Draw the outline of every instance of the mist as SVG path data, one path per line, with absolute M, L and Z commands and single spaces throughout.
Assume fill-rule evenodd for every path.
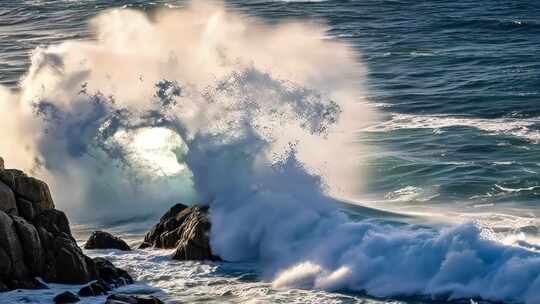
M 234 140 L 252 131 L 265 148 L 257 153 L 271 162 L 294 146 L 295 153 L 304 165 L 324 179 L 326 190 L 340 193 L 357 191 L 362 184 L 352 141 L 352 133 L 373 118 L 373 110 L 364 103 L 363 79 L 364 67 L 357 61 L 358 55 L 343 43 L 326 39 L 324 25 L 298 22 L 270 25 L 225 10 L 223 6 L 196 1 L 187 9 L 154 12 L 151 16 L 139 11 L 122 9 L 107 11 L 88 22 L 93 34 L 87 41 L 71 41 L 36 49 L 31 56 L 31 67 L 20 83 L 20 90 L 16 93 L 1 88 L 2 119 L 7 122 L 2 131 L 0 149 L 9 166 L 23 169 L 47 180 L 51 185 L 57 205 L 79 220 L 112 219 L 162 210 L 175 201 L 207 203 L 216 193 L 206 193 L 193 184 L 192 171 L 184 165 L 185 141 L 196 141 L 196 137 L 215 135 L 222 141 Z M 145 142 L 139 134 L 149 132 L 163 138 Z M 155 157 L 147 157 L 150 149 Z

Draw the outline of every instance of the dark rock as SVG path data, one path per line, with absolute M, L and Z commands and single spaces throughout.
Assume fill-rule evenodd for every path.
M 117 287 L 133 283 L 132 277 L 124 270 L 116 267 L 109 261 L 104 258 L 98 257 L 93 259 L 93 261 L 96 267 L 98 277 L 105 282 L 110 285 Z
M 147 295 L 141 295 L 121 294 L 114 294 L 107 297 L 107 302 L 106 300 L 105 304 L 163 304 L 164 302 L 155 297 Z
M 25 263 L 28 267 L 31 274 L 34 275 L 38 275 L 42 273 L 43 265 L 43 252 L 39 235 L 35 227 L 24 219 L 23 217 L 13 216 L 12 218 L 15 224 L 16 229 L 19 239 L 21 243 L 24 254 L 24 259 Z
M 76 242 L 71 235 L 68 220 L 64 213 L 54 209 L 50 209 L 42 212 L 34 221 L 43 247 L 44 260 L 42 277 L 48 282 L 62 283 L 67 284 L 83 284 L 96 279 L 96 271 L 95 266 L 92 260 L 83 254 L 82 250 L 78 246 Z
M 220 258 L 212 254 L 208 234 L 211 227 L 208 215 L 208 207 L 204 206 L 198 206 L 188 207 L 182 204 L 178 204 L 174 206 L 161 217 L 160 222 L 153 227 L 146 235 L 143 243 L 140 248 L 154 247 L 159 248 L 177 248 L 172 259 L 185 260 L 220 260 Z
M 190 208 L 187 206 L 179 203 L 170 208 L 160 219 L 160 222 L 165 222 L 166 220 L 174 218 L 185 209 Z
M 86 243 L 84 247 L 86 249 L 116 249 L 124 251 L 130 251 L 131 249 L 128 244 L 119 238 L 114 236 L 109 233 L 102 231 L 94 231 Z
M 57 304 L 63 304 L 76 303 L 80 301 L 80 298 L 75 294 L 71 292 L 67 291 L 57 295 L 53 298 L 54 303 Z
M 9 291 L 9 289 L 6 284 L 4 284 L 1 280 L 0 282 L 0 292 L 4 292 Z
M 36 216 L 41 212 L 34 203 L 20 197 L 16 199 L 16 202 L 19 215 L 29 221 L 33 221 Z
M 14 169 L 7 169 L 3 170 L 0 170 L 0 181 L 1 181 L 5 184 L 12 189 L 16 188 L 15 187 L 15 180 L 19 177 L 26 176 L 24 172 L 20 170 Z
M 68 284 L 83 284 L 88 282 L 97 278 L 95 266 L 92 259 L 84 255 L 82 251 L 78 246 L 72 236 L 65 233 L 60 233 L 57 237 L 42 227 L 38 227 L 38 231 L 44 250 L 44 260 L 42 277 L 48 282 Z
M 8 278 L 10 273 L 11 273 L 11 269 L 12 265 L 11 264 L 11 259 L 7 252 L 2 248 L 0 246 L 0 279 L 3 279 Z
M 52 282 L 56 279 L 56 264 L 54 244 L 54 238 L 53 234 L 49 232 L 43 227 L 36 226 L 41 242 L 43 250 L 44 265 L 43 266 L 43 272 L 42 276 L 45 281 Z
M 172 231 L 176 228 L 178 224 L 175 218 L 180 213 L 184 210 L 188 208 L 186 205 L 181 204 L 177 204 L 172 207 L 161 217 L 159 222 L 151 228 L 151 229 L 146 235 L 144 241 L 140 246 L 141 249 L 151 247 L 164 248 L 159 244 L 161 235 L 165 232 Z
M 15 196 L 12 190 L 7 185 L 2 182 L 0 182 L 0 211 L 4 211 L 5 213 L 10 214 L 17 215 L 18 213 Z
M 194 208 L 190 214 L 185 219 L 182 225 L 177 229 L 181 239 L 176 244 L 177 248 L 173 256 L 173 259 L 182 260 L 216 260 L 217 258 L 212 253 L 210 246 L 208 233 L 210 229 L 210 223 L 206 212 L 204 212 L 199 208 Z
M 25 278 L 23 279 L 15 279 L 7 282 L 8 286 L 8 288 L 12 290 L 15 289 L 48 289 L 48 286 L 43 283 L 35 278 Z
M 59 233 L 64 233 L 71 236 L 70 225 L 69 227 L 69 222 L 65 214 L 61 211 L 54 209 L 48 209 L 50 210 L 45 210 L 38 215 L 34 221 L 34 225 L 42 227 L 55 236 L 61 234 Z
M 105 295 L 110 291 L 112 290 L 112 287 L 110 286 L 105 282 L 101 280 L 99 280 L 88 284 L 89 285 L 83 287 L 79 290 L 78 295 L 82 297 L 89 297 L 94 296 Z
M 69 284 L 84 284 L 103 277 L 94 287 L 93 292 L 99 292 L 99 288 L 111 289 L 109 285 L 118 286 L 133 283 L 132 279 L 126 271 L 117 268 L 109 262 L 99 260 L 95 261 L 84 254 L 77 244 L 71 233 L 68 219 L 64 213 L 55 209 L 48 186 L 43 182 L 34 178 L 26 176 L 22 171 L 10 169 L 6 170 L 0 169 L 0 291 L 16 289 L 24 289 L 47 288 L 44 284 L 34 277 L 41 277 L 46 282 Z
M 88 263 L 89 261 L 78 246 L 73 238 L 69 235 L 65 233 L 60 233 L 54 240 L 54 252 L 56 275 L 51 281 L 52 282 L 68 284 L 72 284 L 76 283 L 81 284 L 88 282 L 95 279 L 95 265 L 92 263 Z
M 0 210 L 0 248 L 2 248 L 9 257 L 11 261 L 11 273 L 6 276 L 16 279 L 21 279 L 27 277 L 29 272 L 27 267 L 24 262 L 24 257 L 22 249 L 18 236 L 16 232 L 15 225 L 13 221 L 7 214 Z
M 11 273 L 11 259 L 5 250 L 0 247 L 0 284 L 2 279 L 7 279 Z M 1 292 L 1 287 L 0 290 Z
M 1 156 L 0 158 L 0 170 L 1 170 L 5 169 L 4 160 Z
M 41 210 L 53 209 L 55 207 L 50 192 L 48 185 L 42 181 L 32 177 L 24 176 L 17 176 L 14 181 L 14 186 L 12 189 L 17 195 L 22 197 L 30 201 L 37 203 Z

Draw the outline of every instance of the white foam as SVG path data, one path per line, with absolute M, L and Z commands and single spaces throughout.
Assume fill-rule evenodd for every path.
M 533 191 L 539 189 L 540 189 L 540 186 L 535 186 L 520 188 L 516 188 L 504 187 L 497 184 L 495 184 L 495 187 L 500 190 L 506 192 L 518 192 Z
M 412 201 L 421 202 L 425 202 L 430 200 L 439 196 L 435 189 L 424 189 L 419 187 L 411 186 L 407 186 L 391 192 L 390 192 L 385 195 L 385 199 L 392 202 L 414 202 Z
M 525 119 L 519 118 L 501 118 L 491 119 L 473 118 L 444 115 L 423 115 L 401 114 L 392 114 L 389 120 L 363 129 L 365 131 L 389 131 L 401 129 L 438 129 L 461 126 L 475 128 L 489 133 L 503 135 L 509 135 L 527 139 L 535 143 L 540 142 L 540 131 L 530 128 L 540 124 L 540 120 L 536 118 Z

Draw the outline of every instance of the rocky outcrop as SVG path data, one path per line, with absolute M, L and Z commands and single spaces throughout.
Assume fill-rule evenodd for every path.
M 101 231 L 94 231 L 84 246 L 85 249 L 116 249 L 124 251 L 130 251 L 131 249 L 127 243 L 119 238 L 114 236 L 107 232 Z
M 213 255 L 209 242 L 209 232 L 211 227 L 208 215 L 208 207 L 204 206 L 195 206 L 189 207 L 182 204 L 177 204 L 165 213 L 160 220 L 146 235 L 144 241 L 139 248 L 146 248 L 150 247 L 159 248 L 177 248 L 172 259 L 183 260 L 221 260 L 218 256 Z
M 24 172 L 14 169 L 2 169 L 0 172 L 0 181 L 11 189 L 18 199 L 23 199 L 31 203 L 37 214 L 46 209 L 54 209 L 54 203 L 47 184 L 35 178 L 27 176 Z
M 114 288 L 133 283 L 133 280 L 129 274 L 124 270 L 116 267 L 109 261 L 104 258 L 98 257 L 93 259 L 96 268 L 98 280 L 91 283 L 81 288 L 78 293 L 80 297 L 87 297 L 105 295 Z
M 29 176 L 19 170 L 5 169 L 3 164 L 0 168 L 0 291 L 34 288 L 47 288 L 44 284 L 35 277 L 40 277 L 46 282 L 69 284 L 83 284 L 97 279 L 101 279 L 115 286 L 133 282 L 131 278 L 125 271 L 115 268 L 112 264 L 99 260 L 93 260 L 84 254 L 77 244 L 71 233 L 68 219 L 62 211 L 56 210 L 49 188 L 44 182 Z
M 83 254 L 82 250 L 78 246 L 72 236 L 65 233 L 61 233 L 54 236 L 52 243 L 53 246 L 52 251 L 54 252 L 53 271 L 49 274 L 45 274 L 45 277 L 48 281 L 67 284 L 81 284 L 97 278 L 97 274 L 95 266 L 92 260 Z
M 97 273 L 97 277 L 98 277 L 107 284 L 113 287 L 117 287 L 125 285 L 132 284 L 133 280 L 131 276 L 124 270 L 116 267 L 109 261 L 104 258 L 98 257 L 93 259 L 96 266 Z
M 109 294 L 107 293 L 112 290 L 112 287 L 108 285 L 108 284 L 101 280 L 100 280 L 93 282 L 83 287 L 79 290 L 78 295 L 82 297 L 92 297 Z
M 163 304 L 163 302 L 157 298 L 152 296 L 146 295 L 119 294 L 113 294 L 108 297 L 105 303 L 106 304 Z

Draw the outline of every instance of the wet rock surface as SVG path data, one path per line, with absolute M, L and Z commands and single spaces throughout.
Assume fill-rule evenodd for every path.
M 108 284 L 102 280 L 97 280 L 99 281 L 93 282 L 83 287 L 79 290 L 78 295 L 82 297 L 92 297 L 97 296 L 109 294 L 107 293 L 112 290 L 112 287 Z
M 40 276 L 45 282 L 69 284 L 83 284 L 99 279 L 112 286 L 119 286 L 134 282 L 126 271 L 117 268 L 109 262 L 103 259 L 92 259 L 85 255 L 72 236 L 68 218 L 62 211 L 56 209 L 49 189 L 46 183 L 35 178 L 27 176 L 23 171 L 12 169 L 5 169 L 2 160 L 0 168 L 0 292 L 16 289 L 27 289 L 46 288 L 45 284 L 35 278 Z
M 119 238 L 114 236 L 107 232 L 101 231 L 94 231 L 84 246 L 85 249 L 115 249 L 125 251 L 130 251 L 131 249 L 129 245 L 126 242 Z
M 78 293 L 80 297 L 89 297 L 102 295 L 106 295 L 115 288 L 133 283 L 134 282 L 131 276 L 124 270 L 116 267 L 109 261 L 104 258 L 98 257 L 92 260 L 96 268 L 97 276 L 99 279 L 81 288 Z
M 106 283 L 114 287 L 117 287 L 130 284 L 134 282 L 131 276 L 124 270 L 116 267 L 109 261 L 104 258 L 98 257 L 93 259 L 97 272 L 97 276 Z
M 208 206 L 195 206 L 189 207 L 182 204 L 176 204 L 163 215 L 158 223 L 152 227 L 150 231 L 146 234 L 144 241 L 140 246 L 141 249 L 152 247 L 157 248 L 177 248 L 173 255 L 173 259 L 182 260 L 208 260 L 215 261 L 221 259 L 212 253 L 209 241 L 209 232 L 211 227 L 208 215 Z

